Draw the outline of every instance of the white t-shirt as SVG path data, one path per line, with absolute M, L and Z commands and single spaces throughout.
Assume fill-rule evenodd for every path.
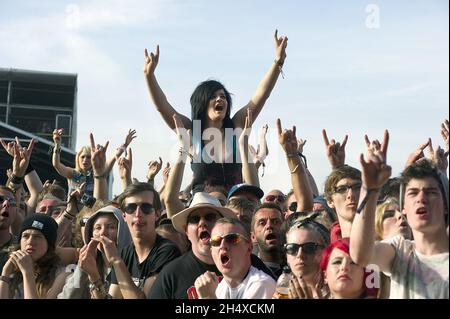
M 395 255 L 392 266 L 391 274 L 385 273 L 391 278 L 390 295 L 390 299 L 449 299 L 449 252 L 430 256 L 425 256 L 416 251 L 414 241 L 406 240 L 400 235 L 381 241 L 391 245 L 395 250 Z
M 224 279 L 220 282 L 216 290 L 216 295 L 218 299 L 271 299 L 276 287 L 276 283 L 274 279 L 262 271 L 255 268 L 256 267 L 251 266 L 249 272 L 241 284 L 234 288 L 231 288 Z

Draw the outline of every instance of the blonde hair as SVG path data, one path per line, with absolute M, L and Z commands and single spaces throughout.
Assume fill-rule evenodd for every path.
M 79 172 L 81 172 L 81 168 L 79 164 L 79 159 L 82 153 L 83 154 L 85 152 L 89 154 L 91 154 L 91 147 L 89 146 L 84 146 L 77 152 L 75 162 L 75 170 Z
M 376 240 L 382 240 L 383 232 L 383 216 L 385 212 L 389 205 L 393 205 L 394 204 L 399 205 L 399 203 L 397 199 L 393 197 L 390 197 L 376 207 L 375 226 L 375 230 Z

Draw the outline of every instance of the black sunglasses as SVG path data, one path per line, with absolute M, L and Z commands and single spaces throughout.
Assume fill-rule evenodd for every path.
M 136 211 L 137 207 L 140 207 L 141 211 L 145 214 L 147 215 L 153 212 L 154 212 L 154 208 L 152 204 L 148 203 L 143 203 L 139 204 L 133 203 L 129 203 L 124 207 L 124 211 L 128 214 L 132 214 Z
M 203 219 L 208 222 L 215 222 L 219 217 L 217 213 L 207 213 L 207 214 L 203 216 Z M 189 215 L 187 219 L 187 223 L 190 224 L 197 224 L 199 223 L 202 216 L 194 215 Z
M 355 192 L 359 192 L 361 188 L 362 184 L 361 182 L 350 185 L 343 185 L 334 187 L 334 192 L 337 193 L 342 194 L 346 194 L 348 191 L 350 189 Z
M 288 208 L 290 210 L 288 211 L 295 212 L 297 211 L 297 202 L 292 202 L 289 206 Z
M 298 252 L 301 247 L 303 253 L 308 254 L 314 254 L 319 248 L 323 246 L 313 242 L 302 243 L 304 244 L 289 243 L 284 245 L 284 249 L 287 254 L 296 256 Z
M 234 245 L 238 245 L 242 240 L 243 239 L 247 241 L 248 243 L 249 239 L 248 238 L 238 233 L 229 233 L 229 234 L 222 236 L 215 236 L 210 239 L 210 245 L 213 247 L 217 247 L 221 245 L 223 239 L 227 244 Z
M 6 196 L 0 195 L 0 204 L 4 203 L 5 199 L 8 202 L 9 206 L 14 207 L 17 205 L 17 204 L 14 198 L 11 198 Z
M 389 218 L 391 218 L 395 216 L 396 212 L 395 210 L 387 210 L 383 213 L 382 220 Z

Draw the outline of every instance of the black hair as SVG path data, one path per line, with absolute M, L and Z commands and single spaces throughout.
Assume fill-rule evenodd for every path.
M 426 159 L 422 159 L 409 166 L 401 173 L 400 180 L 400 206 L 403 210 L 404 202 L 404 193 L 409 182 L 413 179 L 423 179 L 429 177 L 435 179 L 437 183 L 442 195 L 442 200 L 447 211 L 448 209 L 448 194 L 445 189 L 438 169 L 431 161 Z
M 224 90 L 228 106 L 225 117 L 223 121 L 223 128 L 234 128 L 234 126 L 230 116 L 231 113 L 232 103 L 231 95 L 221 83 L 217 81 L 213 80 L 206 80 L 208 81 L 201 82 L 196 88 L 192 94 L 190 99 L 191 107 L 191 113 L 192 121 L 197 120 L 201 120 L 201 132 L 203 133 L 205 122 L 206 124 L 206 117 L 208 105 L 210 100 L 213 96 L 215 92 L 221 89 Z
M 125 189 L 121 195 L 119 195 L 118 199 L 121 209 L 124 210 L 125 206 L 124 208 L 125 199 L 132 196 L 148 191 L 153 193 L 154 197 L 153 198 L 153 202 L 152 204 L 156 211 L 162 210 L 161 209 L 161 203 L 159 194 L 150 183 L 141 182 L 139 183 L 131 184 Z

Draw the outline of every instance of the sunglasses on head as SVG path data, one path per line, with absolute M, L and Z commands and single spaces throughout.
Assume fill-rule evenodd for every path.
M 85 227 L 86 224 L 89 218 L 90 217 L 85 217 L 81 218 L 79 222 L 81 227 Z
M 301 247 L 303 253 L 308 254 L 314 254 L 322 245 L 312 242 L 308 242 L 303 244 L 289 243 L 284 245 L 284 249 L 287 254 L 296 256 L 298 252 Z
M 204 220 L 208 222 L 215 222 L 219 217 L 217 213 L 207 213 L 207 214 L 203 216 L 195 215 L 189 215 L 187 219 L 187 223 L 190 224 L 197 224 L 199 223 L 201 218 L 203 217 Z
M 242 235 L 238 233 L 229 233 L 229 234 L 222 236 L 215 236 L 210 239 L 210 245 L 213 247 L 217 247 L 221 245 L 223 239 L 227 244 L 234 245 L 238 245 L 242 240 L 243 239 L 248 242 L 250 240 L 249 239 Z
M 17 204 L 14 198 L 7 197 L 2 195 L 0 195 L 0 204 L 3 204 L 5 200 L 8 202 L 9 206 L 14 207 L 17 205 Z
M 139 204 L 133 203 L 129 203 L 124 207 L 124 211 L 128 214 L 133 214 L 136 210 L 138 206 L 142 212 L 147 215 L 153 212 L 154 212 L 154 208 L 152 204 L 148 203 L 143 203 Z
M 283 195 L 267 195 L 265 198 L 266 201 L 271 202 L 272 202 L 276 200 L 280 202 L 283 202 L 285 200 L 285 196 Z
M 346 194 L 350 188 L 353 192 L 359 192 L 363 183 L 359 183 L 361 182 L 350 185 L 343 185 L 334 187 L 334 193 L 342 194 Z

